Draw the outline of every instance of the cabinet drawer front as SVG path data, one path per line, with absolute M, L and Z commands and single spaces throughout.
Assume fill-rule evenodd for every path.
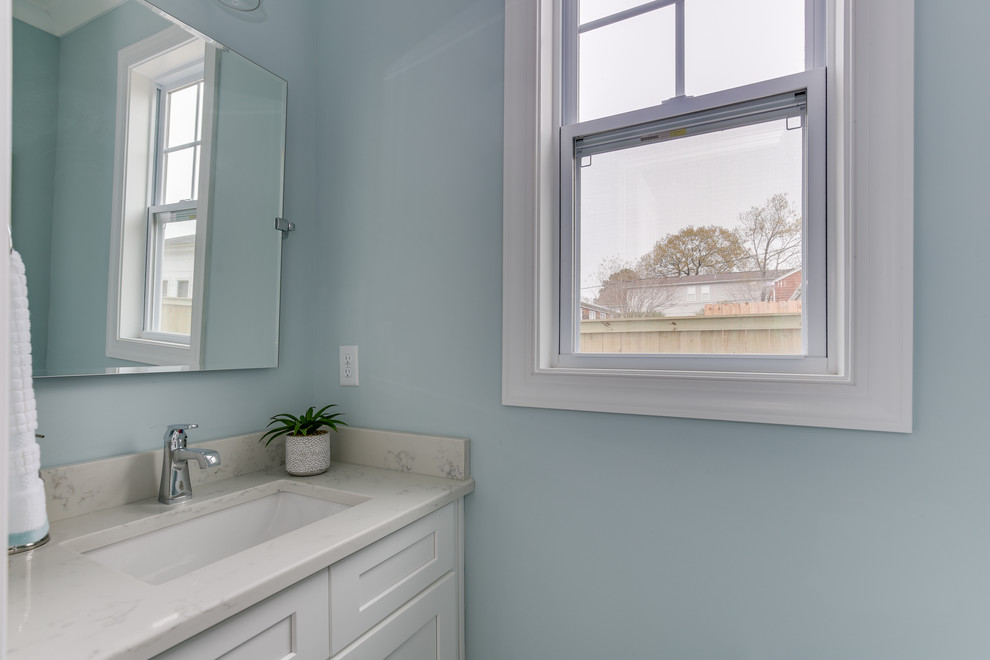
M 227 660 L 272 660 L 290 658 L 297 660 L 325 660 L 329 654 L 329 642 L 326 630 L 328 615 L 328 572 L 323 570 L 216 625 L 156 657 L 156 660 L 190 660 L 223 658 Z
M 336 660 L 456 660 L 458 651 L 456 608 L 456 575 L 451 573 L 417 596 L 334 658 Z
M 381 621 L 407 601 L 455 567 L 455 506 L 451 504 L 394 533 L 330 567 L 331 595 L 331 652 L 336 653 Z

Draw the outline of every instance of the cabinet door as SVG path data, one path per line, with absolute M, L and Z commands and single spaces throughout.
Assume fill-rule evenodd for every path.
M 458 651 L 456 578 L 454 573 L 448 573 L 445 577 L 417 596 L 337 655 L 333 660 L 456 660 Z
M 456 507 L 450 504 L 393 533 L 330 567 L 331 593 L 331 653 L 337 653 L 448 572 L 456 568 Z
M 329 656 L 329 634 L 328 570 L 323 570 L 195 636 L 160 655 L 157 659 L 180 660 L 213 660 L 219 658 L 226 660 L 324 660 Z

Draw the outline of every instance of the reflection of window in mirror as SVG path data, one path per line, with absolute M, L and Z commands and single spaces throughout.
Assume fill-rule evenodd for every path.
M 146 299 L 144 329 L 141 336 L 145 339 L 188 343 L 191 333 L 190 280 L 194 276 L 196 217 L 196 200 L 186 200 L 167 205 L 153 206 L 149 209 L 149 230 L 148 275 L 149 283 L 164 277 L 166 282 L 177 278 L 177 291 L 174 299 L 165 295 L 157 295 L 152 286 Z
M 163 75 L 155 81 L 157 96 L 155 151 L 154 157 L 155 181 L 149 213 L 147 278 L 149 285 L 145 303 L 145 321 L 141 338 L 187 344 L 191 333 L 191 309 L 188 301 L 171 300 L 155 293 L 152 283 L 158 281 L 160 277 L 193 276 L 198 178 L 202 131 L 203 63 L 199 61 Z M 178 280 L 177 299 L 188 299 L 190 279 Z
M 213 84 L 215 80 L 215 50 L 182 30 L 171 28 L 118 52 L 118 115 L 127 119 L 118 123 L 115 181 L 115 206 L 108 314 L 107 355 L 155 365 L 198 366 L 202 320 L 204 240 L 209 191 L 208 178 L 213 115 Z

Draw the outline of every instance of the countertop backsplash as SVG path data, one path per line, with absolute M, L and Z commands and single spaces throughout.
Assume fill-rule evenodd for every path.
M 46 491 L 48 518 L 53 522 L 157 496 L 162 464 L 162 449 L 150 451 L 40 470 Z M 429 476 L 460 480 L 470 478 L 469 439 L 456 438 L 342 426 L 331 439 L 331 460 Z M 284 464 L 284 438 L 278 438 L 266 446 L 258 441 L 261 432 L 189 444 L 193 447 L 213 449 L 220 453 L 221 465 L 204 471 L 193 465 L 190 471 L 193 486 L 248 474 Z

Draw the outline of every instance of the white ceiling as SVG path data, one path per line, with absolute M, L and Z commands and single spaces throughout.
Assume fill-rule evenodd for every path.
M 122 4 L 128 0 L 12 0 L 13 17 L 56 36 L 60 37 L 80 26 Z

